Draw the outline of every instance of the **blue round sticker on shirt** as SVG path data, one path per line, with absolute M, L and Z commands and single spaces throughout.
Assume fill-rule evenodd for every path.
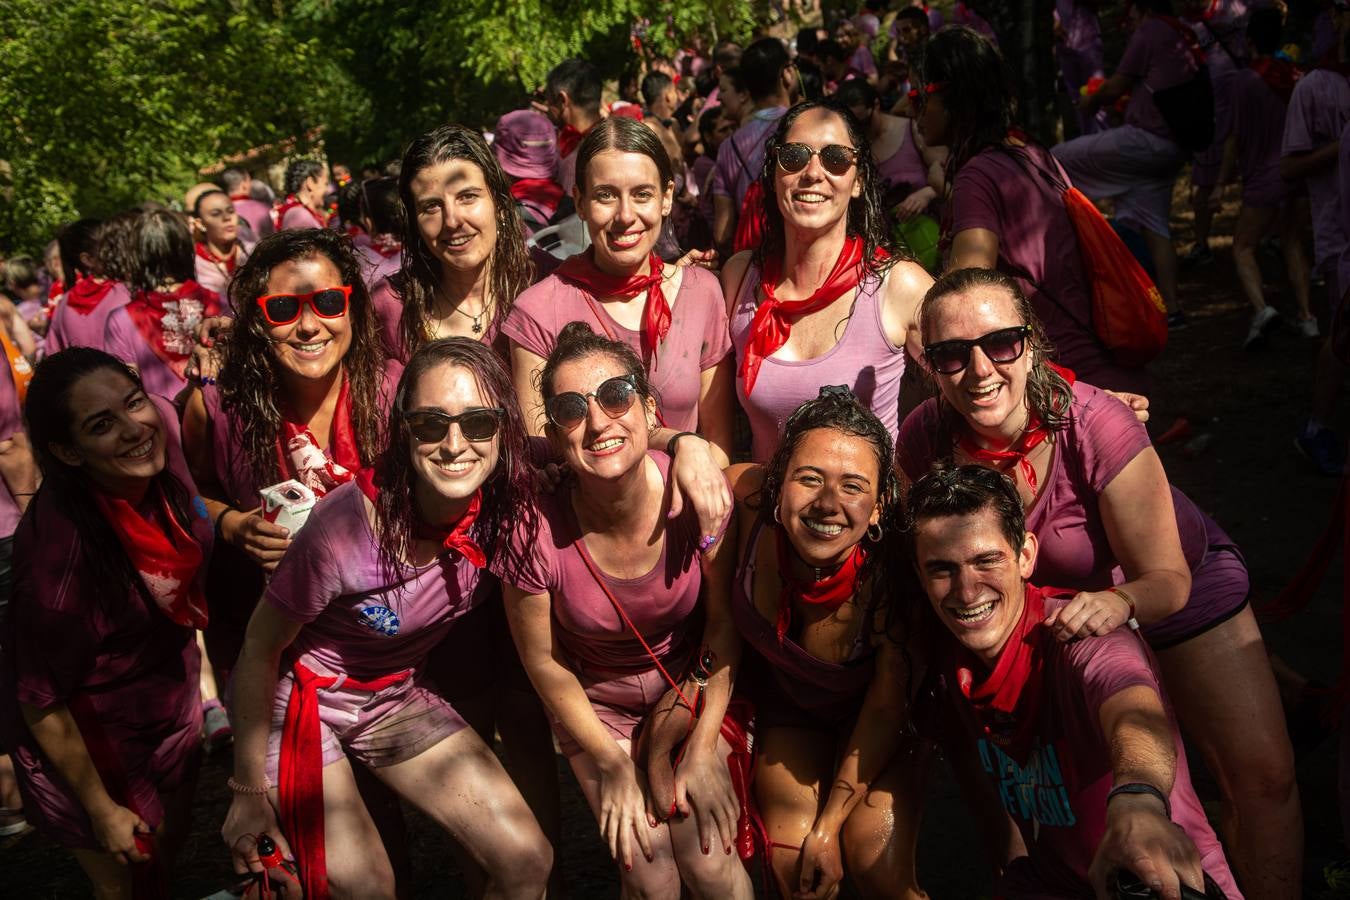
M 370 628 L 380 634 L 391 637 L 397 635 L 400 625 L 400 621 L 397 615 L 388 607 L 378 606 L 371 606 L 360 609 L 361 621 Z
M 195 496 L 192 503 L 194 511 L 198 518 L 204 519 L 208 518 L 209 514 L 202 496 Z

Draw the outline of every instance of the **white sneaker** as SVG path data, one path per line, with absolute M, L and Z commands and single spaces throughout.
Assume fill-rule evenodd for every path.
M 1268 336 L 1278 323 L 1279 314 L 1273 307 L 1265 306 L 1253 316 L 1248 333 L 1243 345 L 1244 349 L 1251 350 L 1262 346 Z
M 1309 338 L 1316 338 L 1320 337 L 1320 332 L 1317 319 L 1315 317 L 1307 319 L 1301 319 L 1297 321 L 1297 329 L 1300 335 Z

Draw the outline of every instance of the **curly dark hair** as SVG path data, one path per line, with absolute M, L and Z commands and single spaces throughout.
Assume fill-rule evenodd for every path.
M 95 583 L 107 588 L 99 596 L 119 601 L 134 584 L 137 577 L 116 534 L 94 502 L 94 487 L 83 467 L 66 464 L 53 452 L 52 445 L 73 445 L 75 424 L 69 398 L 76 384 L 88 377 L 123 378 L 133 387 L 145 390 L 137 372 L 117 358 L 101 350 L 85 347 L 72 347 L 49 356 L 39 363 L 29 385 L 24 411 L 26 428 L 42 478 L 39 494 L 52 495 L 58 509 L 76 526 L 83 548 L 83 557 L 91 567 Z M 188 509 L 191 499 L 186 486 L 173 476 L 167 465 L 152 481 L 160 489 L 180 523 L 190 523 Z
M 1000 51 L 991 41 L 968 27 L 946 27 L 937 32 L 927 43 L 923 61 L 923 84 L 940 85 L 940 95 L 948 117 L 949 157 L 946 168 L 946 180 L 949 186 L 962 166 L 986 148 L 1001 145 L 1016 122 L 1017 104 L 1014 88 L 1015 83 Z
M 286 168 L 284 176 L 283 189 L 286 195 L 295 195 L 303 185 L 305 181 L 312 177 L 322 177 L 325 171 L 325 165 L 316 159 L 310 158 L 298 158 L 291 161 Z
M 537 516 L 529 440 L 509 372 L 495 352 L 478 341 L 458 336 L 425 343 L 411 358 L 400 379 L 391 414 L 387 445 L 374 464 L 379 491 L 375 502 L 376 528 L 381 566 L 390 582 L 396 581 L 411 555 L 416 512 L 412 499 L 415 476 L 410 462 L 412 437 L 404 421 L 408 398 L 424 374 L 443 365 L 457 366 L 471 372 L 489 405 L 503 408 L 505 416 L 497 437 L 501 449 L 497 466 L 482 486 L 482 504 L 471 534 L 490 560 L 510 550 L 509 533 L 523 520 L 529 532 L 533 533 Z
M 559 368 L 569 362 L 597 355 L 607 356 L 619 363 L 625 375 L 633 376 L 638 394 L 644 403 L 650 398 L 660 405 L 659 395 L 649 380 L 646 367 L 630 345 L 595 333 L 586 322 L 574 321 L 568 323 L 558 335 L 553 350 L 538 373 L 538 388 L 545 403 L 555 395 L 554 382 Z M 546 427 L 551 428 L 553 424 L 546 422 Z
M 1000 472 L 978 465 L 951 466 L 939 464 L 914 482 L 906 497 L 905 531 L 912 536 L 917 523 L 935 518 L 973 515 L 987 508 L 992 510 L 998 518 L 1003 535 L 1015 551 L 1022 547 L 1026 533 L 1023 503 L 1012 480 Z
M 137 221 L 145 213 L 138 208 L 132 208 L 115 214 L 104 221 L 98 232 L 96 258 L 103 277 L 129 285 L 139 268 L 135 243 L 133 237 Z
M 993 269 L 967 268 L 946 272 L 928 290 L 920 306 L 920 324 L 925 344 L 929 343 L 931 321 L 935 307 L 946 297 L 979 288 L 991 288 L 1006 291 L 1012 300 L 1018 319 L 1031 329 L 1026 350 L 1034 358 L 1025 388 L 1027 406 L 1052 433 L 1064 430 L 1071 422 L 1072 388 L 1066 379 L 1048 364 L 1054 350 L 1029 301 L 1015 279 Z M 936 397 L 940 416 L 934 444 L 938 458 L 949 458 L 955 445 L 955 436 L 964 425 L 963 420 L 938 391 Z
M 785 252 L 785 229 L 783 216 L 777 202 L 776 177 L 778 168 L 776 158 L 777 148 L 784 143 L 792 126 L 801 115 L 812 110 L 822 109 L 835 114 L 844 122 L 852 145 L 857 151 L 856 176 L 861 185 L 860 195 L 849 202 L 847 232 L 851 236 L 860 236 L 864 242 L 864 265 L 866 272 L 881 277 L 897 260 L 910 258 L 900 253 L 891 235 L 882 201 L 878 177 L 867 137 L 849 110 L 832 97 L 821 100 L 802 102 L 793 107 L 779 120 L 777 128 L 767 144 L 760 181 L 763 190 L 765 223 L 763 241 L 754 252 L 753 260 L 762 272 L 767 258 L 782 258 Z M 888 256 L 883 260 L 876 260 L 876 249 L 886 250 Z
M 412 354 L 428 340 L 425 323 L 431 315 L 442 280 L 441 262 L 425 244 L 419 231 L 416 204 L 412 192 L 412 181 L 426 168 L 456 159 L 466 160 L 480 168 L 495 209 L 497 236 L 495 247 L 487 262 L 488 303 L 494 320 L 505 321 L 517 296 L 532 284 L 535 271 L 524 242 L 524 233 L 509 179 L 481 134 L 457 124 L 445 124 L 419 136 L 404 151 L 397 188 L 403 211 L 403 247 L 401 272 L 390 282 L 403 301 L 399 329 L 404 353 Z
M 287 229 L 264 238 L 236 272 L 228 288 L 236 319 L 224 338 L 218 383 L 224 413 L 235 420 L 250 473 L 258 485 L 270 485 L 286 477 L 279 468 L 276 447 L 283 419 L 279 407 L 284 387 L 283 372 L 274 355 L 268 325 L 256 300 L 268 292 L 267 285 L 273 269 L 287 261 L 323 255 L 337 267 L 343 284 L 351 287 L 348 321 L 352 340 L 342 364 L 348 380 L 353 430 L 363 466 L 369 464 L 383 443 L 384 414 L 381 394 L 386 358 L 373 307 L 362 274 L 361 264 L 350 239 L 328 229 Z

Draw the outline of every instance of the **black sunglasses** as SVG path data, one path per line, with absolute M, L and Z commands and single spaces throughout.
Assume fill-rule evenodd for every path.
M 571 431 L 586 419 L 589 407 L 588 399 L 594 397 L 601 409 L 611 418 L 618 418 L 630 410 L 638 393 L 636 377 L 630 374 L 610 378 L 601 383 L 594 392 L 585 394 L 578 392 L 566 392 L 550 398 L 545 402 L 545 409 L 549 420 L 556 426 L 565 431 Z
M 421 410 L 405 413 L 403 418 L 413 438 L 421 443 L 440 443 L 445 439 L 452 424 L 458 424 L 464 439 L 471 442 L 480 442 L 490 440 L 498 433 L 504 414 L 503 408 L 476 408 L 454 415 L 428 410 Z
M 1023 355 L 1031 330 L 1029 326 L 1023 325 L 994 331 L 972 340 L 951 340 L 925 345 L 925 356 L 933 370 L 939 374 L 948 375 L 959 373 L 969 365 L 972 349 L 978 346 L 991 362 L 1001 364 L 1014 362 Z
M 794 174 L 806 168 L 813 156 L 819 156 L 822 167 L 829 173 L 836 176 L 842 176 L 856 163 L 858 154 L 856 149 L 836 144 L 827 145 L 817 151 L 803 143 L 785 143 L 776 147 L 775 158 L 780 168 L 787 173 Z

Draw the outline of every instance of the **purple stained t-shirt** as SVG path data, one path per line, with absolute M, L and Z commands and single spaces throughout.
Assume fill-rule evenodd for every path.
M 1057 361 L 1075 371 L 1081 379 L 1111 389 L 1144 393 L 1148 383 L 1144 369 L 1128 369 L 1115 363 L 1093 332 L 1091 286 L 1083 266 L 1076 230 L 1068 215 L 1061 188 L 1049 183 L 1033 166 L 1069 185 L 1070 179 L 1048 151 L 1032 144 L 1023 148 L 988 148 L 975 156 L 957 171 L 950 194 L 952 235 L 971 228 L 992 231 L 999 240 L 998 270 L 1019 280 L 1056 351 Z
M 171 398 L 176 397 L 188 383 L 186 379 L 178 376 L 176 372 L 157 355 L 133 322 L 125 306 L 110 313 L 106 323 L 103 350 L 136 367 L 147 392 Z
M 1255 207 L 1275 207 L 1283 203 L 1288 194 L 1288 185 L 1280 176 L 1279 167 L 1286 111 L 1286 104 L 1257 73 L 1248 68 L 1234 73 L 1232 86 L 1233 102 L 1232 135 L 1238 147 L 1238 166 L 1242 183 L 1242 196 L 1244 205 Z
M 658 348 L 654 365 L 649 365 L 649 377 L 660 396 L 659 412 L 664 426 L 678 430 L 698 431 L 702 372 L 718 365 L 730 352 L 726 307 L 717 277 L 699 266 L 681 267 L 681 284 L 671 306 L 671 324 L 666 339 Z M 604 307 L 580 289 L 553 274 L 520 294 L 501 330 L 511 341 L 543 358 L 551 354 L 558 334 L 571 321 L 584 321 L 596 332 L 626 343 L 642 356 L 641 333 L 618 324 Z
M 286 617 L 305 624 L 289 650 L 295 657 L 306 653 L 329 670 L 364 679 L 423 665 L 428 653 L 444 638 L 454 621 L 490 598 L 495 590 L 495 577 L 475 567 L 457 553 L 449 552 L 423 567 L 408 566 L 391 578 L 380 562 L 365 498 L 357 483 L 350 482 L 333 490 L 313 512 L 274 572 L 263 597 Z
M 124 284 L 118 282 L 113 285 L 98 306 L 86 315 L 71 309 L 66 302 L 67 295 L 63 295 L 55 311 L 45 341 L 45 352 L 50 355 L 73 346 L 82 346 L 103 349 L 105 345 L 105 334 L 108 317 L 115 311 L 127 305 L 132 297 Z
M 785 107 L 771 107 L 758 110 L 719 147 L 712 185 L 713 195 L 732 198 L 737 215 L 751 183 L 759 178 L 762 172 L 767 142 L 777 126 L 778 121 L 787 111 Z
M 1106 829 L 1106 796 L 1113 785 L 1112 751 L 1102 731 L 1099 712 L 1108 699 L 1129 688 L 1142 686 L 1160 695 L 1167 710 L 1169 731 L 1177 753 L 1176 772 L 1170 795 L 1172 819 L 1197 846 L 1204 869 L 1232 900 L 1241 900 L 1230 869 L 1193 787 L 1180 734 L 1148 648 L 1138 636 L 1126 629 L 1066 645 L 1043 631 L 1038 648 L 1044 657 L 1043 690 L 1032 737 L 1027 748 L 1000 747 L 983 732 L 968 701 L 955 689 L 956 675 L 950 667 L 943 674 L 965 733 L 976 742 L 980 760 L 1006 811 L 1020 828 L 1029 856 L 1013 865 L 998 888 L 1010 900 L 1090 894 L 1088 871 Z
M 1131 92 L 1124 122 L 1165 138 L 1173 137 L 1152 98 L 1153 92 L 1177 86 L 1187 81 L 1196 73 L 1198 66 L 1181 31 L 1156 16 L 1149 16 L 1138 25 L 1127 46 L 1116 71 L 1139 80 Z
M 1350 78 L 1332 69 L 1314 69 L 1303 76 L 1295 86 L 1286 115 L 1281 156 L 1311 151 L 1331 142 L 1338 141 L 1345 126 L 1350 120 Z M 1334 274 L 1336 263 L 1347 242 L 1347 233 L 1343 228 L 1339 197 L 1337 169 L 1333 166 L 1304 178 L 1310 198 L 1314 237 L 1314 254 L 1316 265 L 1326 274 Z

